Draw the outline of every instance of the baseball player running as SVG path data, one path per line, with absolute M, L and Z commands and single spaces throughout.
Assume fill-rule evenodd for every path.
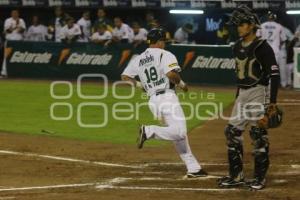
M 126 68 L 122 74 L 122 80 L 131 82 L 136 86 L 142 86 L 150 98 L 149 103 L 150 109 L 154 116 L 162 120 L 167 125 L 163 126 L 150 125 L 148 126 L 143 125 L 140 127 L 138 141 L 138 148 L 141 149 L 146 141 L 152 139 L 156 139 L 172 141 L 175 145 L 176 149 L 187 168 L 187 173 L 186 178 L 194 178 L 207 176 L 207 174 L 201 167 L 191 151 L 188 140 L 185 117 L 181 106 L 175 92 L 175 85 L 176 85 L 186 92 L 188 89 L 186 84 L 181 79 L 178 73 L 181 69 L 175 56 L 171 52 L 164 50 L 166 37 L 166 32 L 161 29 L 153 29 L 147 34 L 147 39 L 150 45 L 145 51 L 134 59 Z M 141 82 L 134 80 L 137 75 Z
M 277 65 L 274 53 L 267 41 L 256 37 L 256 31 L 259 27 L 259 21 L 256 15 L 248 7 L 240 7 L 233 13 L 229 23 L 237 26 L 237 30 L 240 38 L 234 45 L 233 51 L 236 62 L 236 69 L 238 92 L 229 122 L 225 129 L 225 134 L 227 141 L 229 169 L 229 175 L 218 180 L 219 187 L 229 187 L 246 186 L 254 190 L 259 190 L 265 188 L 265 179 L 269 164 L 269 144 L 267 132 L 267 128 L 260 123 L 265 114 L 265 105 L 268 111 L 276 106 L 276 101 L 279 82 L 279 69 Z M 253 141 L 254 149 L 253 153 L 255 166 L 254 169 L 254 180 L 245 183 L 243 169 L 243 141 L 242 134 L 249 123 L 250 127 L 250 136 Z M 269 82 L 271 83 L 269 88 Z

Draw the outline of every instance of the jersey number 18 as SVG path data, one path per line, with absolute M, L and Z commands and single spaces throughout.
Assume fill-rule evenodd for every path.
M 149 69 L 145 69 L 144 71 L 146 75 L 147 79 L 147 83 L 151 83 L 151 81 L 153 82 L 157 80 L 158 76 L 157 72 L 155 68 L 156 67 L 150 67 Z

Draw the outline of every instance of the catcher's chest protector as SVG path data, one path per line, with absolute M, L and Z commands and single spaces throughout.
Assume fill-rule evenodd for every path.
M 264 42 L 266 42 L 264 40 L 256 39 L 251 44 L 247 46 L 243 46 L 242 44 L 242 40 L 239 40 L 235 45 L 233 49 L 233 51 L 236 63 L 236 68 L 237 82 L 238 86 L 243 87 L 250 87 L 255 85 L 259 83 L 263 85 L 267 85 L 266 80 L 262 80 L 267 78 L 267 76 L 264 69 L 260 64 L 255 55 L 255 50 Z

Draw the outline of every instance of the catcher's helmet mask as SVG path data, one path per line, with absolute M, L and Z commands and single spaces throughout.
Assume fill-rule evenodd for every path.
M 256 28 L 260 28 L 260 22 L 257 16 L 251 9 L 246 6 L 242 6 L 238 8 L 232 13 L 232 14 L 229 21 L 226 23 L 229 25 L 233 25 L 238 26 L 244 23 L 255 24 L 256 26 Z
M 166 31 L 161 28 L 153 28 L 155 29 L 151 29 L 147 35 L 147 37 L 148 43 L 152 44 L 157 42 L 160 41 L 166 41 Z

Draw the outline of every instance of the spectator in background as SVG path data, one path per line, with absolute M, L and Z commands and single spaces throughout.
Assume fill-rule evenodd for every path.
M 174 41 L 177 43 L 184 44 L 188 44 L 189 42 L 189 35 L 193 33 L 193 25 L 189 23 L 186 23 L 176 31 L 174 35 Z
M 91 26 L 90 13 L 89 11 L 85 11 L 84 13 L 83 11 L 82 18 L 77 21 L 77 23 L 80 27 L 82 32 L 82 34 L 79 39 L 79 42 L 88 42 L 91 35 Z
M 32 25 L 29 27 L 27 32 L 26 33 L 26 40 L 31 41 L 46 41 L 48 38 L 48 28 L 40 23 L 39 18 L 38 16 L 34 15 L 32 18 Z
M 115 27 L 114 27 L 112 35 L 113 35 L 113 41 L 116 42 L 127 43 L 131 43 L 133 39 L 133 31 L 127 24 L 123 23 L 122 19 L 119 17 L 115 17 L 114 19 L 114 23 Z
M 229 32 L 228 27 L 224 22 L 220 27 L 220 28 L 217 32 L 217 44 L 221 45 L 225 44 L 229 44 L 230 42 Z
M 109 44 L 112 38 L 112 34 L 107 29 L 107 25 L 105 24 L 100 24 L 98 27 L 97 32 L 94 33 L 91 38 L 92 42 L 106 46 Z
M 166 30 L 166 29 L 161 26 L 157 20 L 153 20 L 149 25 L 149 29 L 150 27 L 149 32 L 151 29 L 158 28 L 163 28 L 166 32 L 166 43 L 171 43 L 172 39 L 170 32 Z
M 151 12 L 147 12 L 145 18 L 146 22 L 145 27 L 149 32 L 152 28 L 152 24 L 156 22 L 155 17 L 154 19 L 154 14 Z
M 138 22 L 134 22 L 132 25 L 133 32 L 134 34 L 133 39 L 133 43 L 134 47 L 136 47 L 142 44 L 145 44 L 147 40 L 147 36 L 148 32 L 146 29 L 140 27 L 140 24 Z
M 5 20 L 4 25 L 5 40 L 10 40 L 19 41 L 24 39 L 24 33 L 26 29 L 26 25 L 23 19 L 19 17 L 19 11 L 17 10 L 12 10 L 11 13 L 11 17 Z M 5 58 L 3 60 L 1 74 L 1 78 L 3 78 L 7 77 L 7 70 Z
M 11 13 L 11 17 L 5 20 L 4 24 L 4 28 L 5 36 L 6 40 L 23 40 L 24 36 L 24 33 L 26 29 L 26 25 L 23 19 L 19 17 L 19 11 L 17 10 L 12 10 Z
M 59 42 L 61 42 L 61 33 L 62 27 L 64 27 L 66 23 L 66 17 L 61 7 L 56 7 L 54 13 L 55 11 L 55 19 L 53 19 L 50 23 L 49 27 L 47 28 L 50 30 L 48 31 L 52 33 L 54 37 L 54 41 Z
M 93 25 L 93 32 L 96 32 L 98 29 L 99 25 L 103 24 L 107 25 L 107 27 L 108 31 L 112 32 L 113 30 L 112 25 L 112 21 L 108 18 L 106 16 L 106 11 L 104 9 L 100 8 L 97 11 L 97 18 Z
M 61 41 L 69 44 L 75 42 L 77 42 L 82 33 L 80 28 L 79 25 L 75 24 L 74 22 L 74 18 L 70 17 L 68 17 L 66 21 L 67 21 L 67 23 L 61 30 L 61 38 L 60 36 Z

